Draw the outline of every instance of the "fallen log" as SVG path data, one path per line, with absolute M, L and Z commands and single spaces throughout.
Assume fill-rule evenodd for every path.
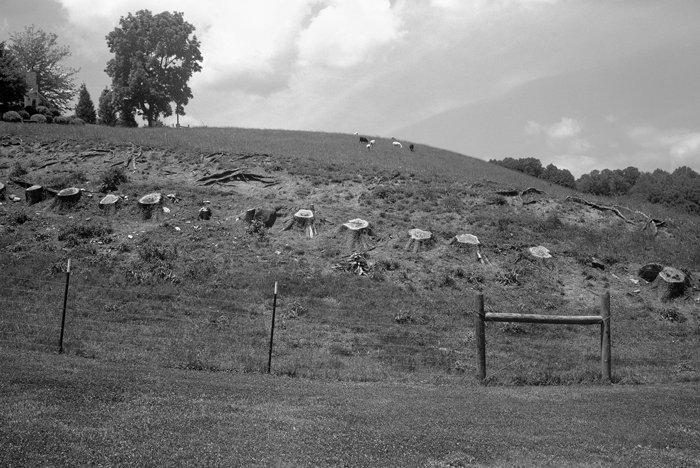
M 199 178 L 196 182 L 201 185 L 223 184 L 236 181 L 243 182 L 248 182 L 253 181 L 262 183 L 268 186 L 278 183 L 272 178 L 251 172 L 246 168 L 240 168 L 238 169 L 228 170 Z

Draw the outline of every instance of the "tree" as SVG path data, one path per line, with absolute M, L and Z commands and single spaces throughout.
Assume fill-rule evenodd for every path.
M 22 33 L 10 34 L 11 44 L 10 49 L 25 72 L 33 71 L 37 73 L 40 94 L 53 106 L 62 109 L 67 109 L 69 103 L 74 97 L 77 91 L 73 83 L 74 77 L 80 70 L 71 68 L 64 68 L 59 63 L 72 55 L 68 46 L 58 46 L 57 41 L 57 35 L 38 29 L 33 25 L 26 27 Z
M 0 42 L 0 112 L 10 109 L 11 105 L 22 101 L 27 89 L 25 75 L 19 64 L 10 51 L 5 46 L 5 42 Z
M 571 173 L 566 169 L 558 169 L 554 164 L 549 164 L 543 171 L 540 175 L 539 178 L 565 187 L 574 188 L 575 184 L 575 179 Z
M 102 125 L 112 126 L 116 126 L 118 122 L 117 111 L 113 100 L 113 96 L 109 88 L 105 87 L 100 96 L 98 107 L 98 123 Z
M 87 123 L 94 124 L 96 123 L 96 113 L 93 102 L 87 89 L 84 83 L 80 86 L 78 102 L 75 108 L 75 115 Z
M 201 71 L 202 56 L 199 49 L 200 43 L 193 34 L 195 28 L 183 19 L 183 13 L 175 12 L 165 12 L 155 15 L 148 10 L 140 10 L 134 15 L 130 14 L 120 19 L 120 25 L 106 36 L 109 50 L 116 55 L 107 64 L 106 73 L 111 77 L 115 101 L 121 103 L 119 107 L 122 122 L 129 123 L 135 111 L 147 121 L 149 127 L 153 126 L 161 115 L 166 116 L 172 115 L 171 101 L 175 103 L 177 115 L 184 115 L 184 107 L 192 96 L 191 90 L 187 84 L 193 73 Z

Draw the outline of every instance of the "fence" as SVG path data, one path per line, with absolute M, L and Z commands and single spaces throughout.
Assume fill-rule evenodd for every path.
M 601 376 L 606 382 L 611 382 L 611 346 L 610 323 L 610 293 L 606 292 L 600 296 L 601 310 L 601 316 L 564 316 L 529 314 L 485 313 L 483 294 L 479 293 L 476 302 L 476 313 L 475 330 L 477 350 L 477 376 L 483 382 L 486 378 L 486 354 L 485 321 L 498 322 L 518 322 L 542 324 L 554 324 L 587 325 L 600 324 L 601 330 L 600 338 L 601 348 Z
M 474 331 L 473 317 L 489 322 L 519 319 L 516 314 L 484 312 L 482 295 L 476 314 L 471 304 L 464 306 L 464 293 L 453 288 L 450 296 L 441 302 L 437 293 L 424 300 L 420 294 L 401 292 L 373 307 L 372 292 L 356 292 L 359 303 L 341 303 L 337 289 L 348 281 L 357 286 L 371 284 L 371 280 L 345 277 L 308 297 L 298 297 L 286 280 L 279 283 L 280 295 L 275 304 L 274 282 L 254 290 L 247 284 L 236 289 L 228 285 L 205 285 L 196 290 L 172 283 L 141 284 L 130 281 L 104 281 L 90 276 L 84 260 L 67 272 L 65 259 L 50 253 L 36 255 L 22 252 L 0 257 L 0 347 L 51 353 L 63 352 L 90 359 L 128 362 L 184 369 L 239 372 L 271 372 L 284 375 L 345 380 L 457 381 L 486 378 L 485 332 Z M 602 369 L 603 378 L 609 378 L 613 360 L 609 345 L 599 349 L 586 331 L 576 326 L 507 328 L 507 323 L 490 331 L 490 379 L 527 383 L 546 382 L 537 369 L 558 376 L 560 382 L 590 382 Z M 694 378 L 700 365 L 695 346 L 700 329 L 689 327 L 690 323 L 652 323 L 650 315 L 643 319 L 623 310 L 616 314 L 616 338 L 615 357 L 616 377 L 661 382 Z M 601 314 L 582 321 L 605 324 Z M 582 352 L 567 353 L 574 341 Z M 522 351 L 515 359 L 513 345 Z M 603 342 L 611 340 L 603 328 Z M 414 312 L 421 310 L 430 311 L 421 316 Z M 534 315 L 525 315 L 529 321 L 538 318 Z M 275 323 L 273 349 L 270 344 Z M 277 305 L 275 322 L 271 314 Z M 545 363 L 546 356 L 557 357 Z M 357 305 L 369 305 L 361 311 Z M 646 338 L 640 347 L 640 335 Z M 560 320 L 547 315 L 546 320 Z

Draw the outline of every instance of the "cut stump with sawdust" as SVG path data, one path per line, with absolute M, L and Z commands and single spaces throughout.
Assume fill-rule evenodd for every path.
M 552 256 L 547 248 L 542 246 L 537 246 L 535 247 L 530 247 L 528 250 L 531 255 L 537 258 L 541 259 L 545 259 L 552 258 Z
M 342 235 L 345 240 L 345 244 L 348 249 L 355 251 L 365 251 L 372 247 L 372 243 L 370 237 L 372 233 L 369 221 L 357 218 L 342 224 L 338 229 L 336 235 Z
M 45 193 L 44 188 L 40 185 L 33 185 L 25 189 L 25 199 L 28 205 L 32 205 L 40 202 L 45 199 Z
M 664 267 L 663 269 L 658 275 L 652 286 L 660 291 L 660 299 L 665 302 L 681 296 L 685 293 L 688 282 L 686 275 L 681 271 L 675 268 L 669 267 Z
M 419 229 L 412 229 L 408 231 L 409 235 L 409 239 L 403 250 L 409 251 L 412 248 L 413 253 L 417 253 L 422 245 L 424 250 L 432 238 L 432 232 L 426 231 Z
M 283 231 L 294 229 L 296 229 L 304 232 L 307 237 L 312 238 L 317 235 L 317 229 L 315 223 L 315 218 L 313 210 L 309 209 L 299 209 L 293 216 L 283 229 Z
M 138 203 L 140 207 L 143 220 L 148 220 L 153 218 L 154 212 L 157 220 L 162 208 L 163 198 L 161 193 L 156 192 L 149 194 L 145 195 L 138 200 Z
M 118 196 L 113 194 L 109 194 L 100 200 L 99 205 L 100 210 L 107 216 L 114 214 L 119 208 L 121 203 L 121 198 Z
M 81 197 L 81 190 L 75 187 L 69 187 L 61 190 L 57 193 L 53 203 L 54 207 L 60 209 L 58 210 L 68 209 L 75 205 L 79 201 Z

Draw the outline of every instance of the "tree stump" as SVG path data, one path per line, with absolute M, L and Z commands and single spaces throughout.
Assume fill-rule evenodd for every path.
M 33 185 L 25 189 L 25 199 L 29 206 L 39 202 L 43 201 L 45 197 L 44 188 L 39 185 Z
M 141 209 L 142 217 L 143 220 L 147 220 L 152 219 L 154 212 L 157 220 L 158 218 L 162 207 L 163 199 L 161 193 L 153 193 L 145 195 L 138 200 L 138 203 Z
M 532 256 L 533 256 L 540 259 L 544 259 L 551 258 L 552 256 L 547 248 L 542 246 L 538 246 L 536 247 L 530 247 L 528 250 Z
M 201 220 L 208 220 L 211 218 L 212 212 L 210 208 L 208 207 L 201 207 L 198 214 L 198 219 Z
M 371 234 L 371 228 L 369 222 L 365 220 L 357 218 L 349 221 L 341 225 L 338 229 L 337 234 L 342 234 L 345 239 L 345 243 L 348 249 L 355 251 L 365 251 L 371 247 L 371 242 L 369 238 Z
M 263 223 L 264 227 L 269 229 L 273 226 L 276 220 L 277 216 L 277 210 L 263 209 L 259 209 L 254 208 L 246 210 L 243 220 L 249 224 L 255 220 Z
M 315 225 L 315 219 L 313 210 L 302 209 L 296 212 L 292 218 L 283 229 L 284 231 L 294 228 L 305 232 L 306 237 L 312 238 L 317 235 L 317 229 Z
M 61 210 L 70 208 L 74 205 L 79 201 L 81 197 L 81 193 L 80 189 L 73 187 L 69 188 L 66 188 L 58 192 L 54 200 L 54 206 Z
M 6 191 L 6 186 L 2 183 L 0 183 L 0 200 L 4 200 L 5 199 Z
M 119 196 L 111 194 L 107 194 L 99 203 L 99 207 L 104 214 L 108 216 L 115 213 L 119 207 L 121 200 Z
M 419 251 L 421 244 L 425 247 L 432 237 L 432 233 L 430 232 L 419 229 L 412 229 L 408 231 L 410 237 L 404 249 L 407 251 L 413 247 L 412 252 L 416 253 Z
M 661 294 L 660 299 L 664 302 L 682 296 L 685 292 L 688 282 L 686 275 L 679 270 L 671 267 L 664 267 L 654 282 L 654 287 L 661 290 Z
M 481 244 L 477 236 L 470 234 L 461 234 L 455 236 L 449 241 L 448 245 L 456 245 L 461 250 L 465 251 L 469 253 L 476 251 L 476 255 L 478 260 L 483 263 L 485 258 L 482 256 L 480 248 Z
M 650 283 L 656 280 L 656 279 L 659 274 L 664 268 L 663 266 L 657 263 L 650 263 L 641 267 L 638 272 L 638 276 Z

